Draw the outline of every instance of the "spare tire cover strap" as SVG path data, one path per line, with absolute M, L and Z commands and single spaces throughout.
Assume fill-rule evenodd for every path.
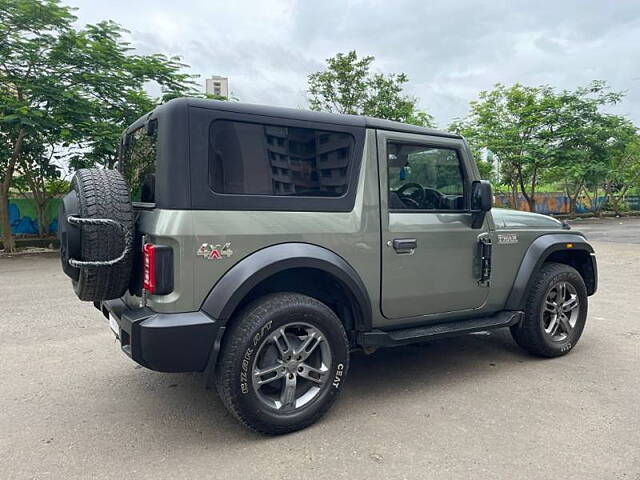
M 125 246 L 121 254 L 117 257 L 111 260 L 91 261 L 83 261 L 69 258 L 68 263 L 72 266 L 77 268 L 88 267 L 110 266 L 118 263 L 125 259 L 131 248 L 132 238 L 130 233 L 127 228 L 117 221 L 110 219 L 84 218 L 72 216 L 68 216 L 67 219 L 68 223 L 79 225 L 85 224 L 96 225 L 106 225 L 118 227 L 123 233 Z

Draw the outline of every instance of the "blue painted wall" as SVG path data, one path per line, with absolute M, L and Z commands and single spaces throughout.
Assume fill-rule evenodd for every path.
M 23 199 L 10 199 L 9 204 L 9 219 L 12 233 L 18 235 L 31 235 L 38 234 L 38 225 L 37 214 L 34 201 L 30 199 Z M 51 234 L 56 234 L 58 225 L 57 218 L 58 208 L 62 200 L 58 198 L 54 198 L 49 201 L 46 207 L 46 215 L 50 219 L 48 229 Z

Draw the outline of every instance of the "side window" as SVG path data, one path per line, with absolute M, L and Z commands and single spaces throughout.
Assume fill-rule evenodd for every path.
M 209 138 L 209 185 L 215 193 L 249 195 L 325 197 L 340 197 L 346 194 L 349 182 L 349 171 L 354 151 L 354 139 L 349 133 L 224 120 L 218 120 L 211 124 Z
M 454 149 L 404 144 L 390 141 L 387 145 L 387 164 L 389 196 L 389 210 L 465 210 L 464 179 L 464 172 L 458 152 Z

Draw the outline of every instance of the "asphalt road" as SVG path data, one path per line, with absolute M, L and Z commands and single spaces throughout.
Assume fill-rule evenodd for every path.
M 533 358 L 520 351 L 506 332 L 470 336 L 378 352 L 371 356 L 354 355 L 349 379 L 339 401 L 324 419 L 309 429 L 283 437 L 267 438 L 246 431 L 230 417 L 213 391 L 205 391 L 200 375 L 155 373 L 136 366 L 120 352 L 105 321 L 91 305 L 77 301 L 54 256 L 27 256 L 0 259 L 0 479 L 136 478 L 313 479 L 407 478 L 462 479 L 640 479 L 640 325 L 637 312 L 640 305 L 640 219 L 616 219 L 574 224 L 594 241 L 600 266 L 600 291 L 592 299 L 587 327 L 581 341 L 570 355 L 549 361 Z
M 573 229 L 582 232 L 590 241 L 595 242 L 636 244 L 640 244 L 640 219 L 636 217 L 623 217 L 619 218 L 609 217 L 604 218 L 583 220 L 577 219 L 569 222 Z

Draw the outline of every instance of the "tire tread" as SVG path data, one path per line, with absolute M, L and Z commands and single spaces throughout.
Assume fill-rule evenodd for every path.
M 80 215 L 84 218 L 107 218 L 120 222 L 133 236 L 134 226 L 134 214 L 126 183 L 120 173 L 114 170 L 92 168 L 78 170 L 72 182 L 72 187 L 76 190 L 80 203 Z M 133 253 L 129 252 L 123 261 L 113 266 L 90 267 L 82 268 L 79 279 L 74 285 L 75 292 L 81 300 L 92 301 L 101 301 L 120 297 L 128 289 L 131 274 Z M 82 225 L 81 250 L 82 261 L 108 260 L 119 255 L 125 245 L 122 233 L 114 228 L 92 225 Z

